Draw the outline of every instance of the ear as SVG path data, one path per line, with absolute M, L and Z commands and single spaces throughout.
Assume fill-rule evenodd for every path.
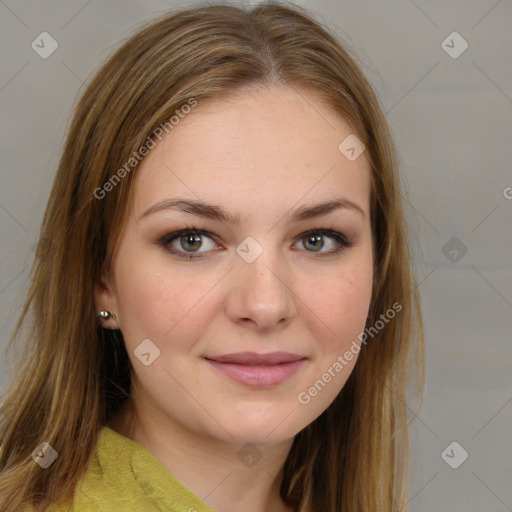
M 118 317 L 118 311 L 117 300 L 112 286 L 110 282 L 108 270 L 105 267 L 102 271 L 99 281 L 94 285 L 94 299 L 95 309 L 97 314 L 101 311 L 106 310 L 113 314 L 115 318 L 111 318 L 100 320 L 101 324 L 104 328 L 115 329 L 120 329 L 117 321 Z

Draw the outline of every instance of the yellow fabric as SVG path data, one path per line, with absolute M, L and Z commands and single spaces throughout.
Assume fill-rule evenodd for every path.
M 101 431 L 96 451 L 87 472 L 77 486 L 72 506 L 51 505 L 47 512 L 214 512 L 170 473 L 164 465 L 150 452 L 141 445 L 105 426 Z

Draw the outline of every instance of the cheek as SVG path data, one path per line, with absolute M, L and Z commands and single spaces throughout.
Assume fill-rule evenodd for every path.
M 349 347 L 354 339 L 364 330 L 371 300 L 372 284 L 372 270 L 362 266 L 356 268 L 344 269 L 330 279 L 322 289 L 318 289 L 315 295 L 306 302 L 311 311 L 307 316 L 311 322 L 310 328 L 319 342 L 322 352 L 330 357 Z
M 205 318 L 204 304 L 202 300 L 215 285 L 216 280 L 194 278 L 188 273 L 184 277 L 178 269 L 170 272 L 168 266 L 158 258 L 152 259 L 145 255 L 134 252 L 119 258 L 115 267 L 119 315 L 126 344 L 136 346 L 144 338 L 154 339 L 159 346 L 164 346 L 165 341 L 178 337 L 184 342 L 180 345 L 186 345 L 186 338 L 193 339 L 195 329 L 201 329 L 201 319 Z
M 164 331 L 169 331 L 172 327 L 184 313 L 183 288 L 175 279 L 171 279 L 160 269 L 158 264 L 147 257 L 134 251 L 120 255 L 115 266 L 117 301 L 121 326 L 127 344 L 136 343 L 139 338 L 159 338 Z

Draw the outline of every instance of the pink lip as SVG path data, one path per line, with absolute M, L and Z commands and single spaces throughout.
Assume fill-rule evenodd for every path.
M 206 359 L 211 365 L 232 379 L 242 384 L 252 387 L 267 387 L 276 385 L 284 381 L 293 375 L 300 369 L 306 358 L 297 354 L 282 352 L 277 352 L 266 354 L 259 354 L 252 352 L 237 353 L 211 357 Z

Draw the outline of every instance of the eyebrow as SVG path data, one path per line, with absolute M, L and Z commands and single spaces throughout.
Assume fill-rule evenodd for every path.
M 139 219 L 142 219 L 156 212 L 169 209 L 173 209 L 184 212 L 238 226 L 240 223 L 240 215 L 226 212 L 222 207 L 197 200 L 181 198 L 176 198 L 163 200 L 153 205 L 143 212 Z M 357 204 L 347 199 L 336 199 L 322 202 L 314 205 L 302 206 L 292 213 L 288 213 L 287 217 L 290 222 L 294 222 L 301 221 L 326 215 L 338 209 L 350 209 L 360 214 L 366 220 L 366 215 L 363 209 Z

